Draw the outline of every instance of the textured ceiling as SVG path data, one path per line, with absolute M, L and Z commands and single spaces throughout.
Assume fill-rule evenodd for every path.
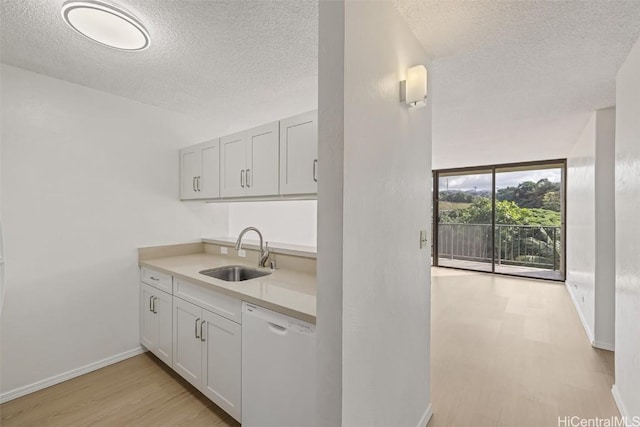
M 434 167 L 445 167 L 566 156 L 588 118 L 589 111 L 615 104 L 615 74 L 640 33 L 640 1 L 607 0 L 517 1 L 392 0 L 433 60 L 429 72 L 433 105 Z M 317 56 L 318 2 L 298 0 L 273 1 L 137 0 L 113 0 L 136 15 L 144 23 L 152 36 L 151 48 L 141 52 L 122 52 L 100 46 L 76 34 L 60 18 L 61 0 L 2 0 L 1 48 L 2 62 L 217 123 L 219 127 L 232 131 L 316 107 L 317 101 Z
M 62 0 L 2 0 L 1 52 L 2 62 L 152 105 L 184 113 L 202 119 L 226 123 L 230 130 L 265 122 L 281 116 L 315 108 L 317 104 L 317 46 L 318 10 L 316 1 L 282 1 L 116 0 L 112 2 L 135 14 L 145 25 L 151 36 L 151 46 L 142 52 L 124 52 L 99 45 L 75 33 L 61 18 Z
M 445 167 L 559 157 L 566 157 L 587 120 L 589 111 L 615 105 L 615 78 L 617 71 L 640 34 L 640 1 L 449 1 L 394 0 L 397 7 L 434 61 L 430 70 L 433 106 L 434 167 Z

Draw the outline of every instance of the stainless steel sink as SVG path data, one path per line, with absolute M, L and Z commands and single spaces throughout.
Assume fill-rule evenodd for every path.
M 244 266 L 232 265 L 204 270 L 200 271 L 199 273 L 207 276 L 226 281 L 233 282 L 239 282 L 265 276 L 271 274 L 271 272 L 256 269 Z

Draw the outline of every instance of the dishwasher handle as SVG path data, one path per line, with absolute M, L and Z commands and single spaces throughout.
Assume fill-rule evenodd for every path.
M 287 334 L 287 328 L 284 327 L 271 322 L 267 322 L 270 331 L 278 335 L 279 335 L 283 336 Z

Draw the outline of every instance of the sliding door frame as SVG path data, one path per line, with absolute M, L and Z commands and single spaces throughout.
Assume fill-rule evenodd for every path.
M 439 258 L 439 243 L 438 239 L 439 231 L 439 179 L 442 174 L 448 175 L 457 173 L 464 174 L 469 174 L 476 172 L 491 170 L 492 178 L 492 207 L 491 234 L 492 262 L 491 273 L 500 275 L 524 278 L 562 282 L 566 281 L 566 224 L 567 196 L 566 192 L 567 188 L 567 159 L 555 159 L 549 160 L 498 164 L 446 169 L 433 170 L 432 219 L 432 239 L 433 243 L 432 250 L 432 265 L 438 267 L 480 272 L 484 271 L 459 267 L 445 266 L 440 266 L 438 262 Z M 561 188 L 561 239 L 561 250 L 560 271 L 562 274 L 562 279 L 539 278 L 495 271 L 496 258 L 495 241 L 495 232 L 496 186 L 496 169 L 523 167 L 547 166 L 550 165 L 562 165 L 561 177 L 562 181 Z

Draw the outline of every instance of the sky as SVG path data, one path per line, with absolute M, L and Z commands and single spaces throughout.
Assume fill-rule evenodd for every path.
M 496 188 L 515 187 L 520 183 L 528 181 L 536 182 L 545 178 L 552 182 L 561 182 L 561 169 L 548 169 L 525 171 L 496 173 Z M 486 174 L 464 175 L 449 177 L 442 177 L 439 184 L 440 190 L 453 190 L 466 191 L 470 190 L 483 191 L 491 191 L 492 184 L 491 181 L 491 173 Z

